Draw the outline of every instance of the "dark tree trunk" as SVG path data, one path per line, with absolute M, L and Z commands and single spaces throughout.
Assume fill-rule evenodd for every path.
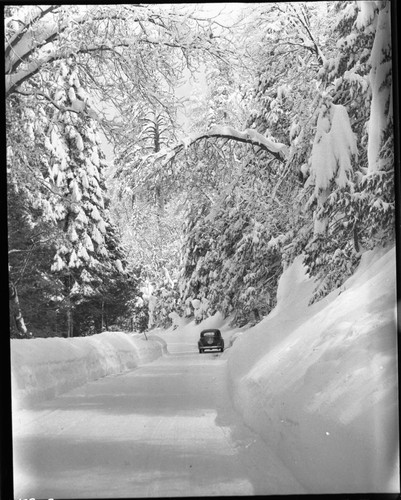
M 104 308 L 104 299 L 102 296 L 101 311 L 101 331 L 102 333 L 105 329 L 105 325 Z
M 67 337 L 72 337 L 74 336 L 73 333 L 74 328 L 73 315 L 72 305 L 70 297 L 68 295 L 67 318 Z
M 360 249 L 358 233 L 357 225 L 356 222 L 353 228 L 353 238 L 354 248 L 356 252 L 356 253 L 360 253 Z
M 25 324 L 22 313 L 19 300 L 16 286 L 10 281 L 9 286 L 9 296 L 10 308 L 11 314 L 14 320 L 17 331 L 19 336 L 25 338 L 31 337 L 32 335 L 28 330 Z

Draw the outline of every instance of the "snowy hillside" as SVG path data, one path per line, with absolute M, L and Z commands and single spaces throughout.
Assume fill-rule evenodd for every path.
M 13 409 L 29 406 L 43 400 L 55 397 L 69 390 L 107 375 L 117 374 L 153 360 L 162 355 L 165 348 L 165 342 L 155 336 L 146 341 L 142 336 L 117 332 L 104 332 L 90 337 L 11 340 L 11 364 Z
M 393 249 L 365 253 L 357 272 L 342 287 L 311 307 L 307 306 L 314 284 L 306 276 L 300 257 L 284 272 L 279 285 L 277 307 L 265 320 L 239 337 L 230 351 L 228 361 L 230 387 L 236 407 L 249 425 L 260 433 L 308 491 L 319 493 L 398 492 L 398 411 L 395 304 L 395 253 Z

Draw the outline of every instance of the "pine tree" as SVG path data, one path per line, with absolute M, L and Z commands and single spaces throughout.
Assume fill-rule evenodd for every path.
M 137 105 L 135 117 L 127 134 L 133 139 L 121 143 L 117 147 L 116 169 L 114 175 L 112 192 L 114 207 L 113 214 L 123 239 L 129 251 L 131 262 L 142 267 L 142 280 L 156 284 L 153 297 L 158 297 L 157 306 L 151 318 L 159 325 L 167 326 L 171 321 L 168 315 L 176 306 L 174 285 L 169 282 L 174 281 L 178 264 L 180 226 L 182 218 L 179 209 L 180 198 L 171 187 L 171 171 L 167 172 L 152 161 L 153 157 L 168 146 L 175 137 L 176 119 L 176 106 L 173 96 L 167 95 L 163 107 L 154 102 L 144 102 Z M 173 275 L 173 280 L 165 280 L 166 273 Z
M 282 267 L 283 235 L 286 217 L 276 201 L 268 196 L 270 185 L 268 173 L 261 171 L 257 162 L 245 159 L 246 169 L 214 199 L 203 198 L 203 202 L 194 203 L 187 214 L 187 222 L 183 252 L 183 269 L 180 282 L 182 308 L 194 301 L 201 301 L 203 314 L 207 316 L 219 311 L 225 316 L 232 316 L 234 323 L 242 325 L 250 321 L 257 322 L 274 307 L 276 290 Z
M 118 298 L 125 305 L 123 291 L 131 299 L 130 287 L 134 293 L 138 291 L 135 277 L 126 275 L 125 253 L 118 241 L 118 235 L 111 221 L 107 205 L 104 171 L 107 166 L 102 149 L 97 125 L 91 115 L 90 97 L 80 84 L 78 68 L 73 58 L 58 62 L 57 72 L 48 75 L 48 98 L 41 100 L 23 96 L 25 108 L 17 94 L 8 100 L 9 176 L 9 207 L 13 215 L 9 222 L 10 228 L 17 227 L 17 219 L 23 217 L 29 230 L 19 241 L 11 240 L 10 247 L 19 250 L 12 258 L 12 273 L 17 275 L 25 265 L 16 263 L 17 256 L 33 245 L 26 236 L 46 230 L 48 243 L 39 238 L 29 239 L 37 245 L 28 253 L 37 259 L 29 274 L 17 277 L 20 282 L 20 302 L 29 326 L 33 328 L 35 335 L 73 334 L 78 335 L 93 331 L 93 327 L 85 328 L 85 321 L 74 322 L 74 317 L 86 305 L 88 318 L 101 330 L 107 322 L 101 320 L 107 316 L 113 318 L 130 314 L 127 308 L 116 306 L 114 314 L 108 306 Z M 32 285 L 40 290 L 33 299 L 28 299 Z M 25 206 L 22 212 L 15 209 L 23 202 Z
M 59 214 L 59 223 L 64 233 L 64 243 L 57 250 L 52 267 L 53 272 L 64 282 L 68 321 L 68 336 L 74 333 L 74 312 L 79 304 L 91 302 L 96 298 L 101 302 L 100 310 L 104 311 L 104 304 L 109 286 L 115 286 L 116 276 L 122 277 L 124 273 L 122 252 L 115 240 L 116 234 L 112 228 L 104 196 L 105 190 L 104 171 L 107 166 L 100 144 L 100 140 L 96 124 L 88 112 L 91 105 L 87 94 L 80 84 L 77 66 L 72 59 L 60 62 L 54 101 L 61 107 L 54 114 L 48 133 L 50 140 L 44 142 L 50 153 L 49 180 L 62 194 L 61 203 L 54 207 Z
M 339 285 L 353 272 L 363 251 L 378 245 L 385 245 L 391 242 L 394 236 L 394 187 L 392 116 L 391 93 L 391 49 L 389 37 L 389 11 L 386 5 L 378 6 L 361 4 L 361 11 L 352 3 L 337 3 L 334 7 L 339 17 L 334 29 L 341 36 L 338 42 L 339 55 L 327 60 L 320 77 L 325 81 L 328 97 L 321 103 L 314 146 L 311 154 L 310 177 L 304 191 L 310 194 L 313 187 L 315 194 L 310 198 L 309 207 L 314 210 L 315 228 L 320 225 L 313 238 L 305 243 L 306 263 L 311 274 L 317 277 L 319 283 L 312 301 L 320 298 Z M 341 113 L 342 117 L 336 128 L 335 119 Z
M 57 311 L 61 290 L 61 283 L 51 278 L 49 262 L 54 254 L 55 248 L 62 234 L 55 223 L 54 213 L 49 209 L 51 200 L 57 196 L 46 179 L 47 173 L 47 153 L 43 143 L 38 138 L 47 122 L 42 109 L 37 110 L 35 98 L 14 94 L 6 103 L 7 165 L 8 238 L 9 258 L 9 276 L 13 297 L 19 298 L 19 310 L 18 314 L 21 318 L 19 325 L 25 324 L 27 331 L 35 335 L 48 335 L 58 329 Z M 22 331 L 16 332 L 14 328 L 14 319 L 11 320 L 11 335 L 27 335 Z M 11 310 L 15 310 L 15 304 L 11 303 Z
M 290 146 L 289 157 L 284 164 L 275 165 L 273 161 L 266 161 L 263 166 L 272 172 L 272 181 L 265 193 L 287 209 L 287 215 L 280 214 L 282 232 L 277 236 L 283 265 L 302 252 L 310 274 L 318 280 L 313 301 L 320 298 L 339 285 L 353 272 L 363 251 L 379 244 L 391 243 L 394 230 L 393 151 L 391 85 L 391 50 L 389 32 L 389 3 L 356 4 L 352 2 L 340 2 L 325 7 L 332 23 L 322 22 L 316 5 L 271 5 L 259 7 L 260 11 L 247 25 L 265 23 L 266 29 L 255 47 L 261 51 L 260 40 L 264 43 L 258 69 L 258 79 L 254 92 L 247 92 L 248 108 L 252 111 L 248 124 L 268 136 L 278 137 Z M 188 262 L 186 279 L 192 279 L 193 292 L 199 294 L 209 266 L 217 265 L 214 257 L 206 263 L 207 255 L 211 256 L 210 242 L 199 236 L 199 230 L 190 227 L 187 233 L 194 241 L 187 251 Z M 270 231 L 269 223 L 264 222 L 264 229 Z M 205 234 L 210 234 L 211 229 L 204 227 Z M 195 255 L 195 261 L 190 265 L 190 257 Z M 196 257 L 200 247 L 204 253 Z

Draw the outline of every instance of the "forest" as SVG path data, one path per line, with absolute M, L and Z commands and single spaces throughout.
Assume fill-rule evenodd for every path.
M 8 254 L 10 333 L 13 338 L 86 336 L 105 331 L 147 331 L 155 327 L 169 327 L 177 316 L 201 320 L 219 312 L 238 326 L 258 324 L 275 306 L 278 281 L 284 270 L 300 255 L 316 285 L 311 302 L 319 301 L 353 274 L 364 252 L 395 242 L 394 78 L 392 62 L 392 1 L 270 2 L 243 4 L 187 4 L 5 5 L 5 93 Z

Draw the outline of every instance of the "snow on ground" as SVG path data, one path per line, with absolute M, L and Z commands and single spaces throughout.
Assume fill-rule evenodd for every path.
M 340 288 L 321 301 L 307 307 L 315 283 L 306 276 L 300 257 L 283 273 L 278 290 L 278 304 L 274 311 L 259 324 L 238 336 L 231 349 L 227 352 L 230 389 L 236 408 L 243 416 L 245 422 L 262 436 L 306 489 L 313 493 L 395 493 L 400 491 L 399 480 L 397 350 L 395 275 L 395 252 L 395 248 L 365 253 L 356 273 Z
M 142 335 L 119 332 L 104 332 L 90 337 L 68 338 L 54 338 L 20 339 L 11 340 L 11 363 L 13 410 L 24 407 L 30 406 L 38 402 L 55 397 L 69 390 L 89 382 L 108 375 L 121 373 L 153 360 L 162 355 L 166 348 L 165 342 L 158 337 L 150 336 L 148 341 Z
M 400 491 L 399 478 L 396 298 L 395 289 L 395 249 L 374 250 L 364 254 L 358 270 L 343 286 L 312 306 L 308 303 L 315 284 L 306 274 L 300 257 L 284 272 L 279 285 L 277 306 L 268 317 L 251 329 L 231 329 L 229 320 L 218 314 L 199 323 L 175 317 L 173 327 L 166 331 L 154 330 L 147 341 L 140 335 L 110 332 L 84 338 L 65 339 L 57 338 L 12 341 L 13 407 L 53 397 L 72 388 L 108 374 L 119 373 L 159 357 L 167 344 L 170 352 L 197 352 L 197 342 L 201 329 L 220 327 L 227 349 L 220 357 L 227 360 L 227 377 L 232 400 L 247 425 L 257 432 L 284 463 L 306 490 L 312 493 L 395 493 Z

